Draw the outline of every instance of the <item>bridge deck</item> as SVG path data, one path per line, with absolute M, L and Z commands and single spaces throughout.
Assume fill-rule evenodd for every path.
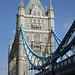
M 60 62 L 55 64 L 54 66 L 53 64 L 53 71 L 49 71 L 49 69 L 44 70 L 41 72 L 35 75 L 75 75 L 75 55 L 73 56 L 72 56 Z

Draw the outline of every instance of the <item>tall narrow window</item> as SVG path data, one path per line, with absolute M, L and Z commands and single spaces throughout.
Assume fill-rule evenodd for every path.
M 31 20 L 30 18 L 29 23 L 32 23 L 32 19 Z
M 44 20 L 41 20 L 41 23 L 44 24 Z
M 45 38 L 45 42 L 46 44 L 48 40 L 46 39 L 48 38 Z
M 38 10 L 37 15 L 40 16 L 40 11 L 39 12 Z
M 40 40 L 40 35 L 35 35 L 34 37 L 34 41 L 37 42 L 41 41 Z
M 33 23 L 36 23 L 36 19 L 33 19 Z
M 33 11 L 33 15 L 36 16 L 36 11 Z
M 38 24 L 40 24 L 40 19 L 38 19 Z

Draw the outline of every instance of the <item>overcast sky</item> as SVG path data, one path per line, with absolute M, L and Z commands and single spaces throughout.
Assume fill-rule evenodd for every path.
M 0 0 L 0 75 L 8 75 L 7 71 L 8 73 L 8 52 L 9 42 L 10 44 L 9 38 L 13 37 L 15 35 L 12 33 L 13 32 L 11 31 L 16 29 L 16 15 L 18 11 L 18 7 L 20 2 L 20 0 Z M 58 35 L 62 40 L 63 38 L 67 32 L 69 28 L 73 22 L 75 18 L 75 0 L 52 0 L 52 4 L 54 9 L 55 21 L 55 30 Z M 44 7 L 44 9 L 46 4 L 48 8 L 49 4 L 49 0 L 40 0 L 42 4 Z M 23 0 L 24 2 L 25 7 L 26 7 L 29 1 L 30 0 Z

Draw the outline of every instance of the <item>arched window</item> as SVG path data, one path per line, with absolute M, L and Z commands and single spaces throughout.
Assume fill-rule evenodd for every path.
M 38 19 L 38 24 L 40 24 L 40 19 Z
M 40 35 L 36 34 L 38 35 L 34 35 L 34 40 L 35 42 L 39 42 L 40 40 Z
M 32 23 L 32 19 L 31 20 L 30 18 L 29 23 Z
M 40 11 L 37 11 L 37 15 L 40 16 Z
M 46 44 L 48 40 L 46 39 L 48 38 L 45 38 L 45 42 Z
M 41 20 L 41 23 L 44 24 L 44 20 Z
M 33 23 L 36 23 L 36 19 L 33 19 Z
M 36 16 L 36 11 L 33 11 L 33 15 Z

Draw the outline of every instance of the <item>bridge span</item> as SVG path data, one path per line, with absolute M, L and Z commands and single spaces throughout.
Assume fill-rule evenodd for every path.
M 49 69 L 49 68 L 40 72 L 41 73 L 35 74 L 38 75 L 75 75 L 75 55 L 72 56 L 58 63 L 52 64 L 52 70 Z

